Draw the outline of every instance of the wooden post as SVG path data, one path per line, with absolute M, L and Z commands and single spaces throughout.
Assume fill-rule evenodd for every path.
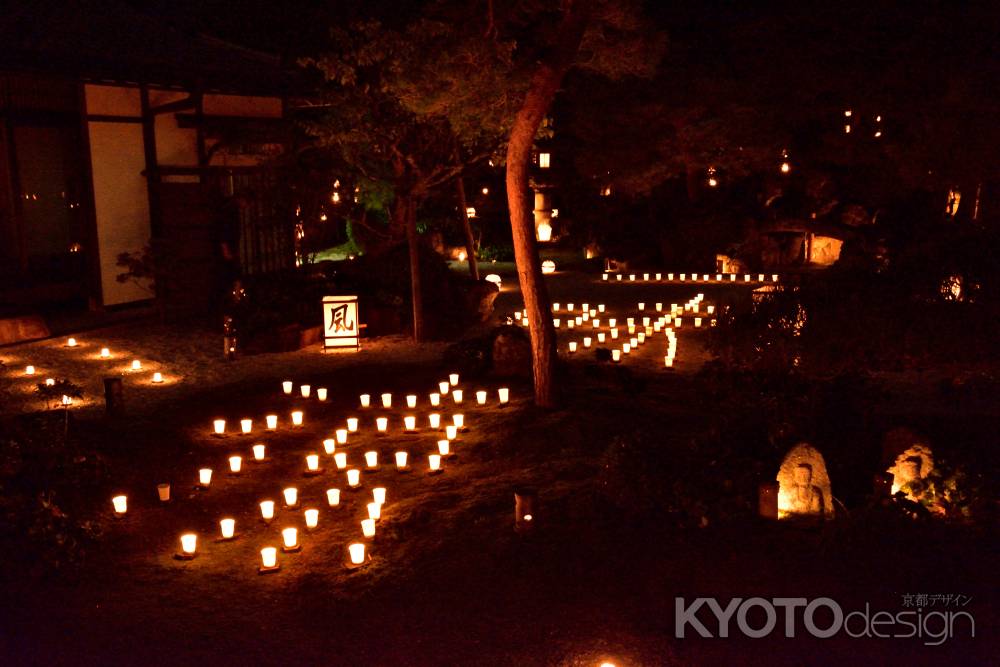
M 103 379 L 105 391 L 106 410 L 109 415 L 114 415 L 121 414 L 124 410 L 123 380 L 119 377 L 109 377 Z

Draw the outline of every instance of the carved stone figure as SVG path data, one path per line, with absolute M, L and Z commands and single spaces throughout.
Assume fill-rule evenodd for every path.
M 814 516 L 826 518 L 833 518 L 833 504 L 830 483 L 823 457 L 817 450 L 807 443 L 801 443 L 787 453 L 776 478 L 779 484 L 778 503 L 778 518 L 787 518 L 795 516 Z

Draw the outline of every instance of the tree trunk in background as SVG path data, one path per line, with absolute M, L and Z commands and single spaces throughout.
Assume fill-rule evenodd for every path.
M 474 280 L 478 281 L 480 277 L 478 267 L 475 244 L 467 211 L 467 203 L 463 176 L 456 177 L 456 187 L 459 203 L 460 218 L 462 225 L 464 235 L 470 274 Z
M 534 139 L 541 122 L 548 111 L 556 93 L 579 48 L 589 15 L 589 3 L 585 0 L 565 1 L 563 16 L 555 30 L 555 37 L 551 49 L 537 67 L 511 129 L 507 150 L 506 185 L 516 263 L 531 336 L 535 402 L 540 407 L 555 407 L 557 397 L 554 374 L 556 362 L 556 342 L 550 303 L 541 270 L 531 207 L 528 202 L 528 171 Z
M 413 339 L 418 342 L 424 340 L 424 320 L 421 285 L 419 249 L 419 238 L 416 227 L 416 201 L 412 196 L 397 200 L 397 206 L 405 224 L 409 253 L 411 281 L 411 296 L 413 312 Z

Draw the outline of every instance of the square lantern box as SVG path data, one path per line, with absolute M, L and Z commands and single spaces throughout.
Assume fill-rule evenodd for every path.
M 325 296 L 322 301 L 324 328 L 324 350 L 339 349 L 350 349 L 357 350 L 360 346 L 360 323 L 358 317 L 358 296 Z

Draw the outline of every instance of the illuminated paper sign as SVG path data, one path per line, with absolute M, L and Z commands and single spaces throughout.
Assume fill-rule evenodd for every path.
M 322 301 L 324 320 L 324 348 L 352 348 L 357 349 L 359 345 L 360 325 L 358 317 L 358 303 L 357 296 L 325 296 Z

